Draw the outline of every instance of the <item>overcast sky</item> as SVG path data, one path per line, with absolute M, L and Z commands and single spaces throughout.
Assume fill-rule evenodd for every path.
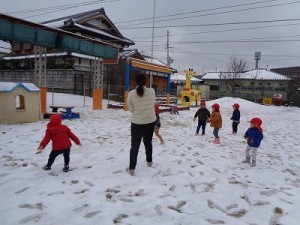
M 170 65 L 181 72 L 185 69 L 192 68 L 199 73 L 217 71 L 226 71 L 230 56 L 236 56 L 248 61 L 250 69 L 255 68 L 254 53 L 261 52 L 260 68 L 273 68 L 295 66 L 300 66 L 300 1 L 292 0 L 211 0 L 207 1 L 193 0 L 111 0 L 102 1 L 81 0 L 10 0 L 1 5 L 0 12 L 35 22 L 40 22 L 60 17 L 103 7 L 107 15 L 115 24 L 124 36 L 134 41 L 136 45 L 131 47 L 144 51 L 151 55 L 153 16 L 155 11 L 153 56 L 167 63 L 167 51 L 166 46 L 168 29 L 170 34 L 170 55 L 174 62 Z

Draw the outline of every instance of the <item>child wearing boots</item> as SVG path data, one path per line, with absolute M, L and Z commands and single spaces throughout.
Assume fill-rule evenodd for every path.
M 256 117 L 257 118 L 252 118 L 250 122 L 250 127 L 246 132 L 244 136 L 247 142 L 247 145 L 245 151 L 246 157 L 247 158 L 241 162 L 243 163 L 251 163 L 250 165 L 251 167 L 255 167 L 256 165 L 256 157 L 258 148 L 263 138 L 263 130 L 261 127 L 262 121 L 261 119 Z M 250 156 L 250 152 L 252 150 L 251 154 Z M 251 155 L 252 157 L 252 162 L 251 159 Z
M 170 114 L 174 114 L 175 116 L 175 114 L 179 115 L 179 110 L 178 106 L 171 106 L 170 109 Z
M 210 126 L 214 128 L 213 132 L 215 139 L 213 142 L 213 143 L 218 144 L 220 144 L 220 138 L 218 134 L 220 129 L 222 126 L 222 119 L 220 111 L 220 107 L 219 104 L 216 103 L 211 106 L 212 108 L 212 112 L 210 118 Z
M 160 144 L 164 145 L 163 144 L 165 143 L 159 131 L 160 131 L 161 124 L 160 121 L 160 115 L 159 104 L 155 103 L 154 107 L 155 109 L 156 119 L 155 123 L 154 130 L 155 135 L 159 138 L 160 142 Z
M 238 125 L 240 122 L 240 113 L 239 109 L 240 107 L 238 103 L 236 103 L 232 105 L 233 109 L 232 118 L 231 116 L 232 124 L 232 134 L 236 135 L 234 134 L 236 134 L 238 129 Z
M 52 150 L 49 156 L 49 158 L 47 164 L 42 168 L 45 170 L 50 170 L 53 163 L 54 163 L 55 159 L 58 155 L 63 154 L 64 158 L 64 164 L 63 171 L 68 173 L 69 169 L 70 153 L 70 149 L 72 144 L 70 140 L 70 139 L 74 141 L 76 144 L 81 146 L 81 144 L 77 136 L 74 135 L 71 131 L 66 125 L 62 125 L 62 119 L 60 115 L 53 115 L 50 117 L 50 121 L 47 125 L 46 133 L 38 148 L 36 153 L 38 154 L 42 152 L 42 150 L 46 147 L 50 140 L 52 140 Z
M 195 114 L 194 117 L 193 121 L 195 121 L 198 116 L 198 123 L 195 135 L 197 136 L 199 135 L 199 131 L 202 126 L 202 135 L 205 135 L 205 132 L 206 124 L 210 117 L 210 113 L 208 109 L 207 110 L 205 101 L 201 101 L 200 106 L 200 107 Z

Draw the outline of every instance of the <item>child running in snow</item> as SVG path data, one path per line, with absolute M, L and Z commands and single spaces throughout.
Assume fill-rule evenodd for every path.
M 213 143 L 218 144 L 220 144 L 220 138 L 218 134 L 220 129 L 222 126 L 222 118 L 220 112 L 220 108 L 219 104 L 216 103 L 211 106 L 212 108 L 212 112 L 210 118 L 210 126 L 214 128 L 213 133 L 215 137 L 215 141 L 214 139 Z
M 47 164 L 42 168 L 45 170 L 50 170 L 53 163 L 54 163 L 55 159 L 58 155 L 63 154 L 64 158 L 64 164 L 63 171 L 68 173 L 69 169 L 70 153 L 70 149 L 72 144 L 70 140 L 70 139 L 74 141 L 76 144 L 81 146 L 81 144 L 77 136 L 74 135 L 71 131 L 66 125 L 62 125 L 62 120 L 60 115 L 53 115 L 50 117 L 50 121 L 47 125 L 46 133 L 38 148 L 36 153 L 38 154 L 42 152 L 42 150 L 46 147 L 50 140 L 52 140 L 52 150 L 49 156 L 49 158 Z
M 208 109 L 207 110 L 205 101 L 201 101 L 200 106 L 200 107 L 195 114 L 193 120 L 195 121 L 198 116 L 198 123 L 195 135 L 199 135 L 199 131 L 202 126 L 202 135 L 205 135 L 205 132 L 206 124 L 210 117 L 210 113 Z
M 179 115 L 179 110 L 178 106 L 171 106 L 170 109 L 170 114 L 175 114 Z
M 165 143 L 159 131 L 160 131 L 161 124 L 160 121 L 160 117 L 159 113 L 160 114 L 159 106 L 157 103 L 154 105 L 156 117 L 155 127 L 154 125 L 154 131 L 155 135 L 159 138 L 161 144 L 164 144 Z
M 246 158 L 246 159 L 241 162 L 243 163 L 250 163 L 251 156 L 253 157 L 252 158 L 251 167 L 255 167 L 256 165 L 256 157 L 258 148 L 263 138 L 263 130 L 261 127 L 262 121 L 261 119 L 256 117 L 257 118 L 252 118 L 250 122 L 250 127 L 246 132 L 244 136 L 247 142 L 247 145 L 245 150 Z M 250 154 L 250 153 L 251 149 L 252 151 L 251 155 Z
M 232 105 L 233 107 L 233 111 L 231 119 L 232 121 L 232 134 L 236 134 L 238 129 L 238 125 L 240 122 L 240 113 L 239 109 L 240 107 L 238 103 L 236 103 Z

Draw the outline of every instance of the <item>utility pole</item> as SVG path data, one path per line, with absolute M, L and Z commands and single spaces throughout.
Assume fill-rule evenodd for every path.
M 153 17 L 152 32 L 152 37 L 151 52 L 151 64 L 153 61 L 153 55 L 154 39 L 154 35 L 155 19 L 155 8 L 156 0 L 154 0 L 153 13 Z M 152 88 L 153 78 L 153 73 L 151 70 L 150 75 L 150 88 Z
M 170 65 L 173 61 L 173 60 L 169 55 L 169 49 L 173 48 L 171 46 L 170 48 L 169 39 L 169 30 L 167 30 L 167 48 L 166 46 L 167 50 L 167 66 L 171 66 Z
M 167 30 L 167 66 L 170 66 L 170 62 L 169 49 L 169 30 Z

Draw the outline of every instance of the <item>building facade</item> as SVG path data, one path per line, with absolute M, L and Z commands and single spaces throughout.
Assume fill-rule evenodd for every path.
M 123 36 L 105 13 L 104 8 L 68 16 L 44 22 L 41 24 L 75 33 L 80 33 L 80 35 L 105 41 L 119 47 L 119 57 L 116 61 L 104 60 L 102 69 L 103 73 L 103 85 L 104 97 L 111 97 L 118 101 L 124 101 L 126 63 L 129 58 L 134 58 L 149 61 L 149 57 L 140 53 L 136 50 L 124 50 L 135 43 Z M 47 49 L 46 58 L 47 63 L 46 78 L 46 85 L 49 91 L 50 91 L 91 96 L 94 88 L 94 67 L 95 57 L 72 52 L 66 52 L 55 49 Z M 29 82 L 36 83 L 35 76 L 35 46 L 24 43 L 19 43 L 13 42 L 11 45 L 11 54 L 4 57 L 0 58 L 0 81 L 19 82 Z M 153 83 L 152 87 L 159 93 L 166 93 L 168 79 L 164 74 L 152 72 L 153 78 Z M 150 75 L 150 71 L 132 71 L 130 78 L 130 88 L 135 88 L 134 78 L 136 73 L 144 73 Z M 154 59 L 154 61 L 158 66 L 164 64 Z
M 291 81 L 288 77 L 266 70 L 255 70 L 243 73 L 231 78 L 229 78 L 221 73 L 207 73 L 201 78 L 205 84 L 210 86 L 210 98 L 213 99 L 226 96 L 234 97 L 238 97 L 252 101 L 258 102 L 262 102 L 264 98 L 272 98 L 274 94 L 281 94 L 284 96 L 284 100 L 288 101 L 290 97 L 290 91 L 289 86 Z M 229 91 L 228 86 L 229 82 L 233 82 L 234 78 L 235 85 L 233 91 Z
M 271 71 L 282 74 L 286 76 L 291 79 L 290 91 L 291 93 L 290 99 L 291 103 L 295 105 L 300 106 L 300 67 L 288 67 L 284 68 L 277 68 L 271 69 Z

